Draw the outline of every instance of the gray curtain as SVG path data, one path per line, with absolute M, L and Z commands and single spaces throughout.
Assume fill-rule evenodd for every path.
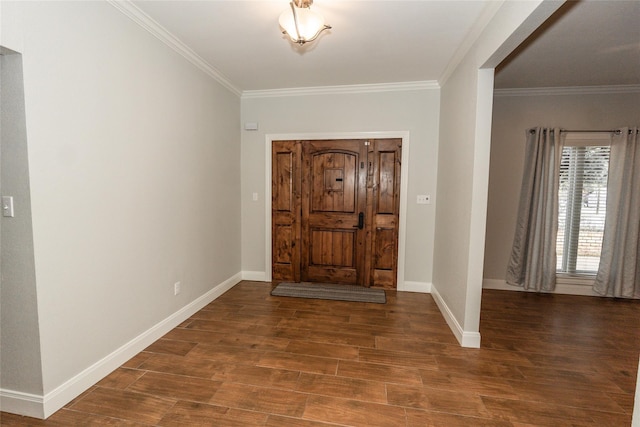
M 640 298 L 640 252 L 639 248 L 640 236 L 640 148 L 638 142 L 638 128 L 623 128 L 613 136 L 611 146 L 607 190 L 607 197 L 606 218 L 600 264 L 594 285 L 594 290 L 601 295 L 625 298 Z
M 517 221 L 511 257 L 507 268 L 506 281 L 509 285 L 521 286 L 528 290 L 543 291 L 551 291 L 555 290 L 556 270 L 556 239 L 557 231 L 559 175 L 563 144 L 560 129 L 537 128 L 527 131 L 525 161 Z

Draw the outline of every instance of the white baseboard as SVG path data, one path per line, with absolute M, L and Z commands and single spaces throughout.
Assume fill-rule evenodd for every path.
M 242 271 L 241 274 L 242 280 L 255 281 L 266 281 L 266 274 L 265 272 L 257 271 Z
M 171 330 L 242 280 L 242 273 L 237 273 L 216 286 L 202 296 L 180 309 L 94 364 L 43 396 L 32 395 L 9 390 L 0 389 L 0 394 L 2 411 L 39 418 L 47 418 L 96 383 Z
M 462 347 L 475 348 L 480 348 L 481 337 L 479 332 L 471 331 L 464 331 L 460 324 L 446 303 L 437 290 L 435 286 L 431 285 L 431 294 L 434 299 L 447 323 L 458 341 Z
M 431 293 L 432 285 L 433 284 L 425 282 L 403 281 L 405 282 L 399 285 L 397 290 L 400 291 L 412 292 L 425 293 Z
M 43 400 L 44 402 L 43 395 L 38 395 L 14 391 L 12 390 L 0 389 L 0 410 L 7 412 L 41 419 L 45 419 Z
M 459 341 L 462 347 L 469 348 L 480 348 L 481 340 L 481 336 L 479 332 L 475 332 L 463 331 L 461 341 Z
M 558 294 L 588 296 L 603 296 L 593 291 L 592 286 L 588 284 L 564 283 L 560 282 L 556 284 L 556 290 L 551 293 Z M 483 279 L 483 289 L 500 290 L 504 290 L 520 292 L 534 292 L 526 290 L 522 287 L 507 284 L 505 280 L 493 279 Z

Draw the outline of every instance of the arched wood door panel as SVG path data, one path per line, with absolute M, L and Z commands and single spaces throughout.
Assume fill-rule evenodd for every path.
M 301 281 L 342 283 L 364 285 L 365 230 L 359 228 L 359 214 L 366 210 L 366 147 L 360 140 L 332 140 L 302 142 L 302 222 Z
M 397 248 L 401 145 L 399 139 L 369 140 L 274 141 L 272 152 L 272 192 L 273 280 L 326 282 L 395 288 L 397 272 Z

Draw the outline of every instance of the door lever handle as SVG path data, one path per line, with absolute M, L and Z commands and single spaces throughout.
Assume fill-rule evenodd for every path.
M 364 213 L 362 212 L 360 212 L 358 216 L 358 224 L 357 226 L 353 226 L 354 228 L 363 229 L 364 227 Z

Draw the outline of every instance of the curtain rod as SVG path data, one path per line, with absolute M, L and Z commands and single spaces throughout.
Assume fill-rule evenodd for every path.
M 614 130 L 572 130 L 560 129 L 561 134 L 562 133 L 620 133 L 621 131 L 620 129 Z M 530 129 L 529 132 L 531 133 L 535 133 L 535 129 Z M 630 134 L 634 132 L 634 130 L 630 128 L 629 132 Z M 638 130 L 635 131 L 638 132 Z
M 560 132 L 563 133 L 614 133 L 618 133 L 621 131 L 619 130 L 569 130 L 561 129 Z

